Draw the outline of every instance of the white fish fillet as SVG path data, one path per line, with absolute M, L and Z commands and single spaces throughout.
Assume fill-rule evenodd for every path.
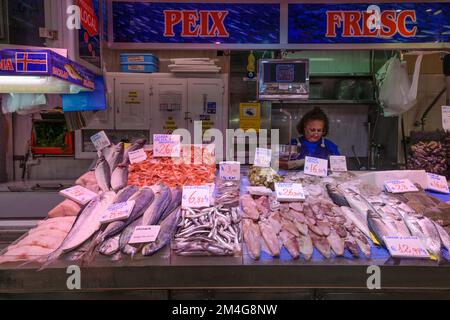
M 51 218 L 69 216 L 76 216 L 80 213 L 81 209 L 81 206 L 72 200 L 66 199 L 49 212 L 48 215 Z
M 15 248 L 7 251 L 4 255 L 0 257 L 0 264 L 11 262 L 28 261 L 36 258 L 45 256 L 53 252 L 53 249 L 44 248 L 36 246 L 25 246 L 23 247 Z

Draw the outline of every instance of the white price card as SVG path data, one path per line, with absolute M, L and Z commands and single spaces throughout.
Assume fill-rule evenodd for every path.
M 100 151 L 107 147 L 111 145 L 111 143 L 104 130 L 94 135 L 90 138 L 95 147 L 97 151 Z
M 330 156 L 330 165 L 331 171 L 336 172 L 347 172 L 347 160 L 345 156 Z
M 401 258 L 411 258 L 430 259 L 430 255 L 419 238 L 415 237 L 383 237 L 386 245 L 392 257 Z
M 182 205 L 183 208 L 198 208 L 209 207 L 211 203 L 211 185 L 206 185 L 202 186 L 183 186 Z
M 304 200 L 305 196 L 302 184 L 294 183 L 275 183 L 275 190 L 278 202 L 279 201 L 297 201 Z
M 430 173 L 427 173 L 427 187 L 426 189 L 430 190 L 447 194 L 450 193 L 446 177 L 444 176 L 434 174 Z
M 256 148 L 255 154 L 254 165 L 254 166 L 261 167 L 271 167 L 272 151 L 271 149 L 260 148 Z
M 88 189 L 78 185 L 77 185 L 70 188 L 63 190 L 60 191 L 59 194 L 64 197 L 69 199 L 83 206 L 85 205 L 98 196 L 96 193 Z
M 128 218 L 133 210 L 135 205 L 135 200 L 131 200 L 126 202 L 111 205 L 106 211 L 106 213 L 102 216 L 100 221 L 102 224 L 122 220 L 128 219 Z
M 450 131 L 450 106 L 442 106 L 442 125 L 444 130 L 449 131 Z
M 326 177 L 328 173 L 328 160 L 321 159 L 319 158 L 309 157 L 305 157 L 304 173 L 310 175 L 317 176 Z
M 386 190 L 391 193 L 402 193 L 413 192 L 417 192 L 419 191 L 417 187 L 408 179 L 401 179 L 399 180 L 395 180 L 385 181 L 384 185 L 385 185 Z
M 147 154 L 144 149 L 139 149 L 135 151 L 132 151 L 128 153 L 130 161 L 131 164 L 135 164 L 140 163 L 148 159 Z
M 227 161 L 225 162 L 220 162 L 219 166 L 220 170 L 220 178 L 223 180 L 240 180 L 240 162 L 231 161 Z
M 154 135 L 153 144 L 153 153 L 154 157 L 180 157 L 181 149 L 181 135 L 166 135 L 158 134 Z
M 135 229 L 133 234 L 129 242 L 129 244 L 135 244 L 150 243 L 156 241 L 157 238 L 160 232 L 161 226 L 137 226 Z

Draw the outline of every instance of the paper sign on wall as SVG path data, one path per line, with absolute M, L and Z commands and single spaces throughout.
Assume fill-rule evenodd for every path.
M 443 129 L 447 131 L 450 131 L 450 106 L 442 106 L 442 121 Z
M 320 176 L 324 177 L 327 176 L 328 170 L 328 160 L 321 159 L 319 158 L 309 157 L 305 157 L 305 160 L 304 173 L 310 175 L 316 176 Z
M 253 129 L 259 132 L 261 125 L 261 103 L 240 103 L 240 129 L 245 130 Z

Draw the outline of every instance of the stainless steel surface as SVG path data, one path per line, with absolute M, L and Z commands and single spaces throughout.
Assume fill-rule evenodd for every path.
M 0 203 L 1 207 L 0 214 L 0 219 L 30 219 L 28 218 L 41 219 L 47 217 L 49 211 L 65 199 L 56 192 L 7 192 L 0 192 Z

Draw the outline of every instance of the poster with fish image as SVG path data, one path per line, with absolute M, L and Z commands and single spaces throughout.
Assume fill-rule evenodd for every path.
M 80 7 L 81 13 L 81 27 L 79 31 L 79 58 L 88 62 L 98 68 L 101 68 L 101 46 L 100 23 L 100 2 L 106 0 L 78 0 L 76 4 Z

